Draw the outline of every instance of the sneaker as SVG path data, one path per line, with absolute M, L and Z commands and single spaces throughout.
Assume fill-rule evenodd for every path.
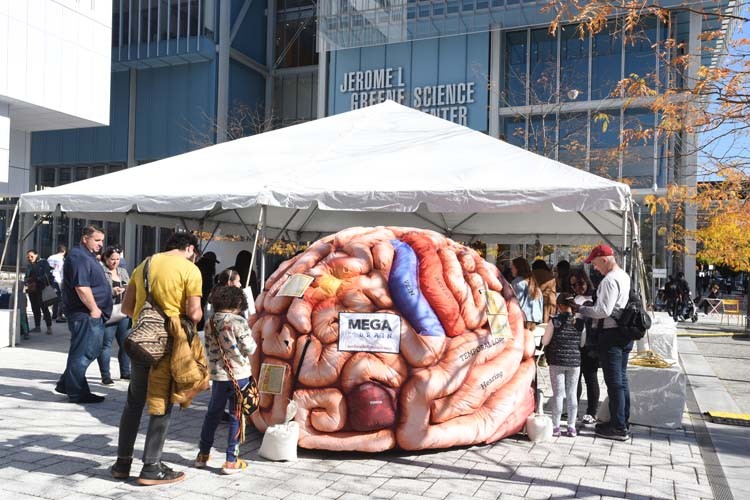
M 554 427 L 552 432 L 552 436 L 555 437 L 560 437 L 561 435 L 561 431 L 559 427 Z
M 602 426 L 597 428 L 595 432 L 596 436 L 598 437 L 620 441 L 627 441 L 630 437 L 629 431 L 614 428 L 608 425 L 609 426 Z
M 131 376 L 130 372 L 125 374 L 122 374 L 120 378 L 122 380 L 130 380 Z
M 102 384 L 108 386 L 114 385 L 114 382 L 112 378 L 110 377 L 103 377 L 102 380 Z
M 29 340 L 30 338 L 30 337 L 29 333 L 25 333 L 22 335 L 22 339 L 25 340 Z
M 164 464 L 160 462 L 156 464 L 145 464 L 142 469 L 137 481 L 138 484 L 146 486 L 173 483 L 182 481 L 186 478 L 184 472 L 178 472 L 173 470 Z
M 96 403 L 100 403 L 104 401 L 106 397 L 99 395 L 94 394 L 90 393 L 80 397 L 78 401 L 72 401 L 75 403 L 81 404 Z
M 46 326 L 46 334 L 48 335 L 52 335 L 52 326 L 51 324 Z
M 585 425 L 593 425 L 596 423 L 596 419 L 591 415 L 589 414 L 585 414 L 582 419 L 582 423 Z
M 197 468 L 204 468 L 207 464 L 210 459 L 210 454 L 204 454 L 199 452 L 195 460 L 194 465 Z
M 30 330 L 31 333 L 39 333 L 41 332 L 41 328 L 38 326 L 37 326 Z
M 236 474 L 243 471 L 247 469 L 248 465 L 244 460 L 238 458 L 235 462 L 225 462 L 222 468 L 222 473 L 226 475 Z
M 570 425 L 567 429 L 567 435 L 570 437 L 575 437 L 577 436 L 577 432 L 575 427 L 571 426 Z
M 132 458 L 118 458 L 114 465 L 110 468 L 110 472 L 112 477 L 118 479 L 125 479 L 129 478 L 131 465 L 132 463 Z
M 67 391 L 65 387 L 58 382 L 55 387 L 54 389 L 55 391 L 56 392 L 60 394 L 67 394 Z

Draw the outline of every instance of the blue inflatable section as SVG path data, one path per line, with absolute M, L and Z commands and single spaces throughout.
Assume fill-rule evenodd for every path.
M 397 309 L 409 322 L 419 335 L 430 336 L 446 336 L 445 331 L 437 316 L 419 289 L 418 274 L 418 258 L 413 249 L 407 244 L 398 240 L 391 240 L 395 253 L 389 277 L 389 288 L 392 299 Z

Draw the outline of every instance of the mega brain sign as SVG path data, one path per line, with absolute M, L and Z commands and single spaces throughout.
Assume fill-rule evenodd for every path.
M 262 390 L 259 410 L 251 418 L 260 431 L 284 421 L 288 402 L 293 399 L 298 404 L 299 444 L 302 448 L 377 452 L 397 447 L 414 450 L 493 442 L 520 431 L 533 410 L 534 338 L 524 327 L 522 314 L 511 288 L 496 269 L 473 250 L 432 231 L 395 227 L 350 228 L 315 242 L 304 252 L 283 263 L 269 279 L 255 303 L 256 313 L 250 320 L 255 340 L 260 347 L 253 360 L 253 372 Z

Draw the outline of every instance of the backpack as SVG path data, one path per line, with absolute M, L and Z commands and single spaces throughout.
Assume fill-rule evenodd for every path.
M 635 289 L 631 288 L 626 306 L 622 309 L 616 309 L 611 316 L 616 322 L 622 334 L 630 340 L 638 340 L 642 339 L 652 323 L 651 318 L 645 309 L 639 293 Z

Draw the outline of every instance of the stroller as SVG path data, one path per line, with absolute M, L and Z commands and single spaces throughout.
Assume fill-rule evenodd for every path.
M 690 292 L 685 293 L 687 294 L 683 294 L 683 301 L 681 305 L 680 311 L 678 315 L 678 321 L 686 321 L 691 320 L 694 324 L 698 319 L 697 309 L 693 300 Z

